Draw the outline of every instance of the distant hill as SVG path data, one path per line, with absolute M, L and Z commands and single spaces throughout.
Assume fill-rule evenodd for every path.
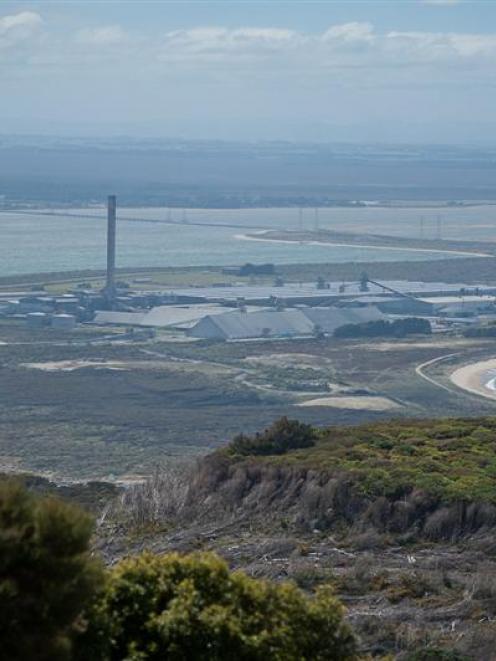
M 351 200 L 496 200 L 495 154 L 490 150 L 444 147 L 319 144 L 304 144 L 285 142 L 231 143 L 216 141 L 134 140 L 126 138 L 109 140 L 64 139 L 32 136 L 0 137 L 0 194 L 8 200 L 84 203 L 103 198 L 110 190 L 118 194 L 121 204 L 141 204 L 213 207 L 311 205 L 325 205 Z

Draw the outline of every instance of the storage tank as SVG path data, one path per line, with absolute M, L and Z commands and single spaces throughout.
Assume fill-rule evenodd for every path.
M 26 325 L 30 328 L 40 328 L 48 324 L 48 314 L 41 312 L 33 312 L 26 315 Z
M 69 331 L 74 329 L 76 325 L 76 319 L 74 315 L 66 314 L 57 314 L 52 317 L 51 325 L 53 329 L 58 330 Z

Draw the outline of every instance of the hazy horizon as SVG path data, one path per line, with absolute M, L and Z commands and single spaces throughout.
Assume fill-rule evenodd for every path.
M 126 135 L 133 138 L 216 139 L 231 141 L 289 140 L 293 142 L 486 145 L 496 131 L 493 109 L 496 104 L 495 80 L 496 68 L 496 4 L 450 0 L 400 0 L 396 2 L 163 2 L 66 2 L 34 1 L 3 2 L 0 8 L 0 82 L 3 94 L 0 121 L 3 133 L 90 137 Z

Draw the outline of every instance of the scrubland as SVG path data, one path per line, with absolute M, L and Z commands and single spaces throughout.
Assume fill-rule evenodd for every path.
M 358 635 L 363 655 L 403 659 L 492 659 L 496 636 L 496 564 L 494 560 L 496 521 L 494 454 L 496 423 L 494 418 L 413 421 L 407 420 L 317 430 L 302 424 L 294 433 L 284 421 L 255 436 L 238 436 L 227 446 L 196 462 L 160 469 L 144 483 L 125 489 L 102 516 L 95 544 L 109 562 L 129 553 L 149 549 L 155 552 L 213 550 L 225 557 L 232 568 L 243 568 L 249 575 L 278 581 L 291 580 L 308 593 L 323 585 L 331 586 L 348 609 L 347 618 Z

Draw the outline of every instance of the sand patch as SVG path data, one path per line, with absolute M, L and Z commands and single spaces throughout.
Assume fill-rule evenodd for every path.
M 247 241 L 259 241 L 286 244 L 295 244 L 314 245 L 334 247 L 343 247 L 363 249 L 371 249 L 380 251 L 399 252 L 403 252 L 444 254 L 463 257 L 490 257 L 490 254 L 476 251 L 472 251 L 452 249 L 419 248 L 404 246 L 390 246 L 370 244 L 354 242 L 349 243 L 345 242 L 338 242 L 330 240 L 325 241 L 321 240 L 290 238 L 271 238 L 271 234 L 272 230 L 263 230 L 250 234 L 241 234 L 235 235 L 235 239 Z
M 362 410 L 383 411 L 399 408 L 400 405 L 385 397 L 376 396 L 341 396 L 337 397 L 323 397 L 305 401 L 297 405 L 302 407 L 319 406 L 323 406 L 344 409 Z
M 237 373 L 238 370 L 220 365 L 200 362 L 184 362 L 172 359 L 168 360 L 163 360 L 133 361 L 108 361 L 86 360 L 71 360 L 37 363 L 22 363 L 20 367 L 39 370 L 46 372 L 72 372 L 78 370 L 87 369 L 121 371 L 142 370 L 150 371 L 187 372 L 196 372 L 203 373 L 208 375 L 227 374 Z
M 451 374 L 450 379 L 456 386 L 468 392 L 482 396 L 486 398 L 496 400 L 496 359 L 491 359 L 467 365 L 456 370 Z
M 299 368 L 312 369 L 319 372 L 323 367 L 332 363 L 330 359 L 315 355 L 303 353 L 277 353 L 273 354 L 256 356 L 248 356 L 243 360 L 251 365 L 255 365 L 283 368 Z
M 451 339 L 453 340 L 439 341 L 423 341 L 401 342 L 386 342 L 374 343 L 372 342 L 359 345 L 360 346 L 364 346 L 369 350 L 387 352 L 397 350 L 427 349 L 448 348 L 450 349 L 459 346 L 464 347 L 479 344 L 476 340 L 463 340 L 459 341 Z
M 128 367 L 125 363 L 119 362 L 72 360 L 68 360 L 64 361 L 60 361 L 37 363 L 24 363 L 20 366 L 30 369 L 35 369 L 50 372 L 71 372 L 80 369 L 89 368 L 106 369 L 124 371 L 128 369 Z

